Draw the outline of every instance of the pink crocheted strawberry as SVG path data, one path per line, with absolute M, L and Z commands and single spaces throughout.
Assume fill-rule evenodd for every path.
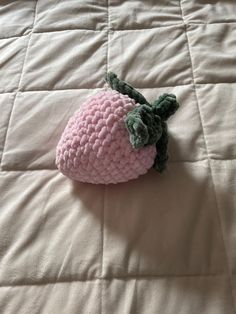
M 149 104 L 145 98 L 130 85 L 118 79 L 115 73 L 110 72 L 106 76 L 106 80 L 110 85 L 113 90 L 102 91 L 89 98 L 70 119 L 58 144 L 56 152 L 56 165 L 61 172 L 72 179 L 84 182 L 99 184 L 104 184 L 124 182 L 144 174 L 153 166 L 157 170 L 161 172 L 165 167 L 167 159 L 167 145 L 168 141 L 166 120 L 177 110 L 178 104 L 174 95 L 170 94 L 165 94 L 152 104 Z

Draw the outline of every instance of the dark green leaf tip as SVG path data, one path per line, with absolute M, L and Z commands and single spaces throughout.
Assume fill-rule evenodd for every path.
M 125 124 L 130 136 L 130 142 L 135 149 L 139 149 L 148 145 L 156 145 L 157 154 L 153 166 L 158 172 L 162 172 L 166 168 L 166 164 L 168 160 L 168 155 L 167 151 L 168 147 L 168 134 L 166 121 L 170 116 L 174 114 L 179 107 L 175 94 L 166 93 L 162 95 L 150 105 L 144 96 L 135 89 L 129 84 L 119 79 L 116 74 L 112 72 L 108 72 L 105 77 L 106 82 L 110 85 L 111 88 L 135 100 L 137 106 L 126 115 Z

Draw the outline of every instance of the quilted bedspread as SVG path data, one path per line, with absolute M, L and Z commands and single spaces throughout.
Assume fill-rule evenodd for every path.
M 236 0 L 59 0 L 1 0 L 0 5 L 0 263 L 0 314 L 46 314 L 88 314 L 235 314 L 236 288 L 236 50 Z M 169 121 L 169 168 L 161 175 L 151 169 L 147 174 L 127 183 L 106 186 L 76 183 L 61 174 L 55 167 L 55 149 L 61 134 L 69 118 L 86 98 L 105 88 L 103 77 L 107 71 L 113 71 L 140 91 L 149 101 L 153 101 L 164 92 L 175 93 L 181 105 L 178 111 Z

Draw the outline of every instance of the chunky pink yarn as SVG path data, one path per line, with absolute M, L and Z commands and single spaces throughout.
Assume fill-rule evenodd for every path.
M 156 149 L 155 145 L 146 147 L 139 149 L 134 149 L 129 140 L 129 134 L 125 126 L 124 120 L 128 112 L 132 110 L 137 105 L 133 99 L 116 91 L 103 91 L 88 99 L 70 119 L 57 146 L 56 159 L 56 165 L 61 172 L 72 179 L 84 182 L 99 184 L 98 183 L 106 184 L 124 182 L 146 173 L 149 168 L 153 166 L 154 161 L 156 154 Z

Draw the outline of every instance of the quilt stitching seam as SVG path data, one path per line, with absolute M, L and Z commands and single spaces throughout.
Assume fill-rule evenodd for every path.
M 27 57 L 27 55 L 29 48 L 32 35 L 35 22 L 36 18 L 36 12 L 37 8 L 38 0 L 35 0 L 35 5 L 33 21 L 32 26 L 32 30 L 30 34 L 29 35 L 29 39 L 27 44 L 25 53 L 22 66 L 21 72 L 18 84 L 18 87 L 16 91 L 15 96 L 13 100 L 12 106 L 10 114 L 8 121 L 7 128 L 3 144 L 2 155 L 0 162 L 0 167 L 2 170 L 2 163 L 4 156 L 5 149 L 8 133 L 12 117 L 15 103 L 18 93 L 20 89 L 21 81 L 23 76 L 23 72 L 25 64 Z
M 100 279 L 101 288 L 100 295 L 100 313 L 102 314 L 103 312 L 103 275 L 104 256 L 104 226 L 105 210 L 105 206 L 106 190 L 106 186 L 104 186 L 103 191 L 103 200 L 101 216 L 101 266 L 100 277 L 96 279 Z
M 17 90 L 17 89 L 6 91 L 0 91 L 0 94 L 11 94 L 16 92 L 20 93 L 47 92 L 55 92 L 68 91 L 72 90 L 72 91 L 76 90 L 80 91 L 81 90 L 91 90 L 93 91 L 97 89 L 98 90 L 105 88 L 102 86 L 98 87 L 90 87 L 88 88 L 82 87 L 60 88 L 48 90 L 46 89 L 42 89 L 36 90 L 38 89 L 24 90 Z M 134 87 L 138 89 L 144 89 L 142 90 L 149 89 L 154 89 L 167 88 L 171 88 L 178 87 L 196 85 L 194 86 L 211 85 L 230 84 L 236 84 L 236 80 L 235 82 L 209 82 L 195 83 L 195 84 L 192 82 L 184 84 L 165 85 L 161 85 L 149 87 L 143 87 L 137 86 L 133 84 Z
M 103 286 L 104 282 L 103 275 L 104 255 L 104 237 L 105 211 L 106 191 L 106 186 L 104 186 L 103 189 L 103 200 L 101 216 L 101 264 L 100 281 L 100 285 L 101 289 L 100 294 L 100 313 L 102 314 L 103 312 L 103 292 L 104 288 Z M 108 71 L 108 61 L 109 41 L 109 0 L 107 0 L 106 4 L 107 8 L 107 35 L 106 42 L 107 46 L 106 57 L 106 74 Z
M 0 171 L 2 171 L 2 162 L 4 151 L 5 146 L 6 142 L 7 135 L 9 126 L 12 113 L 15 100 L 16 96 L 17 93 L 15 92 L 11 93 L 15 95 L 13 95 L 12 105 L 9 115 L 8 121 L 7 124 L 4 138 L 3 142 L 3 146 L 0 158 Z
M 182 280 L 180 279 L 204 278 L 210 278 L 214 277 L 215 278 L 220 277 L 218 278 L 223 278 L 227 275 L 225 274 L 197 274 L 173 275 L 175 274 L 169 275 L 145 275 L 139 274 L 135 275 L 136 274 L 132 275 L 119 276 L 105 277 L 96 277 L 96 276 L 92 278 L 80 278 L 68 280 L 53 280 L 29 282 L 25 281 L 26 282 L 15 282 L 11 284 L 7 284 L 7 283 L 0 284 L 0 288 L 13 287 L 36 286 L 54 285 L 59 284 L 67 284 L 85 282 L 107 281 L 116 280 L 124 280 L 122 281 L 136 280 L 140 281 L 141 280 L 157 280 L 164 279 L 162 280 L 168 279 L 172 280 L 177 279 Z
M 172 23 L 174 24 L 163 23 L 153 27 L 147 27 L 133 28 L 135 29 L 129 28 L 127 29 L 111 28 L 112 31 L 132 31 L 147 30 L 163 28 L 174 27 L 183 26 L 183 23 L 179 22 L 181 23 Z M 104 28 L 99 29 L 79 28 L 64 28 L 60 29 L 54 29 L 42 31 L 35 31 L 34 33 L 36 34 L 51 33 L 55 32 L 72 31 L 76 30 L 81 31 L 83 31 L 100 32 L 104 30 Z M 230 24 L 228 25 L 236 24 L 236 21 L 223 22 L 219 22 L 205 23 L 191 21 L 184 24 L 197 26 L 198 25 L 211 25 L 220 24 L 225 25 Z M 23 34 L 21 35 L 16 35 L 5 37 L 0 37 L 0 39 L 18 38 L 23 36 L 27 36 L 29 34 Z
M 210 173 L 210 175 L 212 183 L 213 193 L 215 200 L 216 207 L 217 209 L 216 214 L 218 218 L 219 225 L 222 241 L 224 248 L 224 253 L 226 262 L 227 270 L 227 274 L 229 282 L 230 289 L 231 291 L 232 303 L 234 310 L 235 314 L 236 312 L 234 300 L 231 274 L 230 269 L 230 265 L 229 258 L 227 250 L 227 246 L 225 241 L 224 232 L 220 211 L 218 204 L 216 193 L 215 184 L 214 182 L 212 169 L 211 162 L 211 158 L 209 157 L 208 144 L 207 146 L 206 132 L 204 126 L 203 119 L 199 103 L 196 89 L 194 72 L 193 61 L 192 54 L 191 56 L 190 42 L 188 37 L 187 24 L 185 23 L 183 10 L 181 0 L 179 0 L 179 2 L 181 14 L 185 28 L 184 28 L 188 49 L 191 66 L 192 72 L 192 76 L 194 89 L 199 116 L 202 128 L 203 135 L 207 157 Z
M 7 173 L 16 172 L 25 172 L 50 171 L 54 171 L 58 172 L 58 169 L 56 168 L 49 168 L 43 167 L 45 168 L 37 168 L 29 169 L 31 168 L 25 169 L 12 169 L 2 168 L 0 172 L 0 174 Z M 204 159 L 192 160 L 169 160 L 168 163 L 171 164 L 185 163 L 194 164 L 204 162 L 208 160 L 208 158 L 202 158 Z M 208 157 L 213 162 L 232 162 L 236 161 L 236 158 L 232 158 L 224 159 Z

